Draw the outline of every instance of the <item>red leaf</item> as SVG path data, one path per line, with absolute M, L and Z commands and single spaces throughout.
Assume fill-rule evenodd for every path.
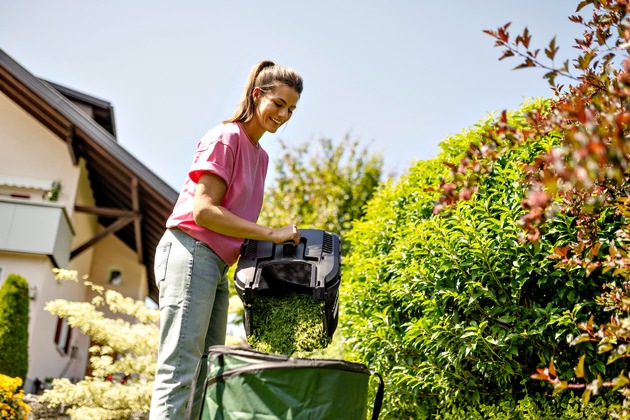
M 457 170 L 457 166 L 451 163 L 444 161 L 443 164 L 453 171 L 455 171 Z
M 566 258 L 569 247 L 568 244 L 567 246 L 561 247 L 554 247 L 554 250 L 556 254 L 564 258 Z
M 529 44 L 531 39 L 531 36 L 527 27 L 525 27 L 522 37 L 522 41 L 525 48 L 529 48 Z
M 505 50 L 501 56 L 500 56 L 498 60 L 503 60 L 504 58 L 511 57 L 515 55 L 513 51 L 509 50 Z

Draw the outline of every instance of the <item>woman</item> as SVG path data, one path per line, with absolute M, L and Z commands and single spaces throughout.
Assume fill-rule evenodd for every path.
M 272 241 L 276 243 L 291 241 L 299 244 L 300 234 L 295 224 L 273 229 L 256 223 L 261 208 L 269 157 L 258 142 L 265 132 L 275 133 L 279 127 L 290 119 L 302 92 L 302 79 L 293 69 L 263 60 L 252 69 L 247 80 L 243 97 L 233 117 L 208 132 L 199 143 L 186 181 L 173 211 L 166 224 L 167 229 L 156 250 L 155 263 L 156 280 L 159 290 L 160 318 L 160 336 L 157 370 L 152 398 L 150 419 L 183 419 L 186 412 L 186 405 L 198 361 L 211 345 L 224 344 L 226 335 L 228 300 L 228 280 L 225 275 L 228 267 L 236 262 L 244 238 Z M 199 417 L 203 380 L 199 380 L 192 409 L 193 418 Z M 204 365 L 198 377 L 206 376 Z

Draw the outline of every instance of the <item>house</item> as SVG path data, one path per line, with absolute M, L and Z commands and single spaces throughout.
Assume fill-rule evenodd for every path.
M 55 281 L 52 268 L 74 269 L 94 283 L 114 289 L 131 298 L 142 300 L 148 297 L 157 302 L 158 296 L 153 277 L 153 261 L 155 248 L 164 230 L 164 224 L 177 198 L 177 192 L 163 181 L 117 143 L 113 110 L 109 102 L 37 78 L 0 48 L 0 231 L 0 283 L 12 272 L 26 277 L 30 288 L 29 367 L 25 389 L 31 393 L 34 381 L 57 377 L 82 378 L 88 366 L 89 338 L 67 326 L 66 322 L 45 311 L 44 306 L 49 300 L 90 301 L 93 295 L 81 282 Z

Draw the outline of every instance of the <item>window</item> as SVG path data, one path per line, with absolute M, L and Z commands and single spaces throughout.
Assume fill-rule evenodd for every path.
M 59 352 L 65 355 L 69 354 L 70 348 L 70 344 L 72 332 L 71 328 L 68 324 L 65 318 L 57 317 L 57 324 L 55 336 L 55 344 Z
M 108 283 L 115 286 L 120 286 L 122 283 L 122 271 L 117 269 L 111 269 L 109 275 Z

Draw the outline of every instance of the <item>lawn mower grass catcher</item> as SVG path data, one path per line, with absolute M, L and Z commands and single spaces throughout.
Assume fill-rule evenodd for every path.
M 325 347 L 329 344 L 338 323 L 338 300 L 341 277 L 341 242 L 338 235 L 323 230 L 303 229 L 299 244 L 288 243 L 278 244 L 268 241 L 245 240 L 234 278 L 235 288 L 244 305 L 244 328 L 249 343 L 257 350 L 289 356 L 296 352 L 300 354 Z

